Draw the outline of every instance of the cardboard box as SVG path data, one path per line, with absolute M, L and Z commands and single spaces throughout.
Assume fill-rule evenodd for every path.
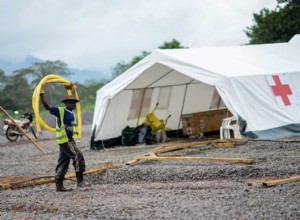
M 187 115 L 182 115 L 181 119 L 182 119 L 183 134 L 186 135 L 192 135 L 196 133 L 198 131 L 194 130 L 196 129 L 196 125 L 195 114 L 185 114 Z
M 220 110 L 213 110 L 209 111 L 190 114 L 184 115 L 182 115 L 182 120 L 183 134 L 186 135 L 195 135 L 207 132 L 216 131 L 218 131 L 222 125 L 223 119 L 232 116 L 232 115 L 227 109 L 224 109 Z

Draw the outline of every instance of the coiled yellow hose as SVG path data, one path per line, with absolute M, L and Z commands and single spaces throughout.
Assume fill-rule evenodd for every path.
M 66 80 L 59 76 L 51 74 L 44 77 L 40 82 L 35 89 L 33 93 L 32 100 L 32 105 L 33 109 L 36 119 L 36 124 L 37 132 L 41 132 L 41 126 L 45 128 L 45 129 L 49 131 L 54 132 L 56 131 L 56 129 L 51 127 L 45 123 L 43 119 L 41 118 L 39 109 L 40 95 L 41 90 L 43 86 L 49 83 L 62 83 L 66 86 L 70 86 L 72 85 L 71 89 L 67 89 L 67 93 L 70 95 L 74 92 L 77 99 L 79 100 L 79 98 L 76 90 L 76 86 L 71 83 L 71 82 Z M 81 109 L 80 102 L 76 102 L 76 113 L 75 117 L 77 117 L 78 133 L 78 138 L 81 138 L 82 130 L 82 124 Z

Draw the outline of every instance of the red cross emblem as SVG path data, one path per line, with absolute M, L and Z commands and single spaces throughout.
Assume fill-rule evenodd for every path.
M 288 97 L 288 95 L 292 95 L 292 92 L 289 85 L 287 84 L 282 84 L 280 79 L 278 75 L 273 75 L 272 77 L 275 83 L 275 85 L 271 87 L 275 96 L 280 96 L 285 106 L 290 105 L 291 105 L 291 103 Z

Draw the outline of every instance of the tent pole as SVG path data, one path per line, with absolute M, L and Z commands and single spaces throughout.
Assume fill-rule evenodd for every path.
M 137 123 L 137 127 L 139 124 L 139 122 L 141 114 L 143 104 L 144 100 L 145 92 L 146 94 L 146 89 L 147 89 L 152 85 L 169 74 L 174 70 L 172 69 L 166 73 L 158 79 L 147 86 L 148 87 L 142 88 L 144 89 L 144 93 L 143 93 L 141 105 L 139 111 L 139 112 Z
M 181 115 L 182 115 L 185 102 L 187 90 L 188 84 L 186 84 L 185 87 L 184 95 L 183 102 L 181 110 L 179 119 L 178 124 L 177 135 L 178 137 L 178 132 L 180 127 Z
M 145 88 L 141 91 L 143 91 L 141 102 L 139 109 L 139 113 L 136 127 L 140 126 L 139 125 L 139 122 L 141 114 L 143 104 L 144 100 L 144 98 L 146 91 L 147 88 Z
M 220 108 L 221 100 L 221 98 L 218 92 L 216 93 L 218 93 L 218 97 L 217 110 L 221 109 Z

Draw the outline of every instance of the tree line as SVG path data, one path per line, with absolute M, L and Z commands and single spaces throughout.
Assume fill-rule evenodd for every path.
M 47 61 L 38 63 L 34 63 L 31 67 L 23 68 L 15 71 L 10 75 L 5 75 L 4 71 L 0 69 L 0 105 L 11 113 L 15 110 L 22 112 L 32 111 L 31 103 L 33 91 L 42 78 L 50 74 L 54 74 L 63 77 L 69 76 L 71 73 L 66 63 L 58 60 L 56 61 Z M 243 30 L 249 39 L 249 44 L 273 43 L 289 41 L 294 35 L 300 33 L 300 0 L 277 0 L 277 7 L 273 10 L 263 9 L 258 13 L 253 13 L 253 24 Z M 96 91 L 110 81 L 101 80 L 94 82 L 87 82 L 83 84 L 79 82 L 73 82 L 77 87 L 77 91 L 80 97 L 82 108 L 84 110 L 93 110 L 96 97 Z M 141 54 L 134 57 L 128 62 L 122 61 L 118 62 L 112 69 L 112 79 L 123 73 L 151 53 L 148 51 L 142 51 Z M 50 104 L 57 105 L 65 94 L 64 85 L 55 84 L 51 84 L 46 86 L 46 93 Z M 168 42 L 165 42 L 157 48 L 161 49 L 188 48 L 180 44 L 179 40 L 174 39 Z
M 300 34 L 300 0 L 277 0 L 277 7 L 273 10 L 263 9 L 258 13 L 253 13 L 253 25 L 247 27 L 244 31 L 249 39 L 249 44 L 275 43 L 283 42 L 287 42 L 296 34 Z

